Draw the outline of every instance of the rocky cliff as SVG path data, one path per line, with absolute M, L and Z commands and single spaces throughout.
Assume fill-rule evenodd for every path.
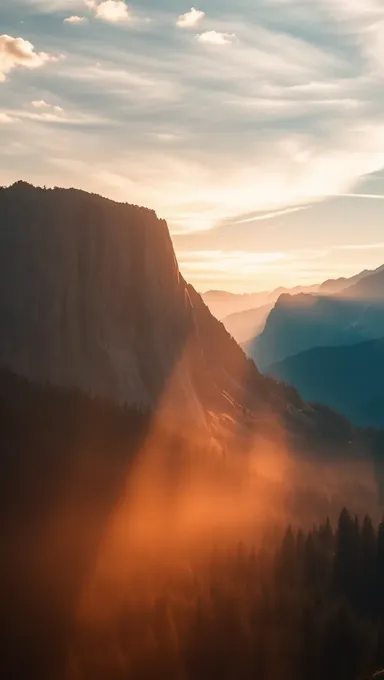
M 269 419 L 279 423 L 296 437 L 322 439 L 327 428 L 323 411 L 304 404 L 295 390 L 262 375 L 204 303 L 202 299 L 180 274 L 166 223 L 148 209 L 118 203 L 74 189 L 41 189 L 20 182 L 0 192 L 0 366 L 36 382 L 78 388 L 87 394 L 96 395 L 175 418 L 178 424 L 187 423 L 204 428 L 221 418 L 233 428 L 241 422 L 253 430 Z M 350 439 L 349 426 L 341 420 L 337 427 Z
M 119 401 L 146 407 L 155 406 L 170 381 L 179 410 L 200 410 L 184 355 L 194 333 L 194 316 L 186 285 L 180 275 L 166 223 L 149 210 L 125 204 L 119 204 L 76 190 L 42 190 L 21 182 L 0 191 L 0 360 L 3 365 L 28 378 L 64 386 L 75 386 L 90 394 L 99 394 Z

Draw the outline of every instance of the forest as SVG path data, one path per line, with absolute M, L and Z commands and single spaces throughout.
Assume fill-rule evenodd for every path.
M 0 623 L 1 655 L 5 677 L 76 680 L 308 680 L 365 680 L 384 664 L 384 523 L 342 509 L 337 523 L 325 517 L 312 526 L 298 521 L 289 526 L 273 525 L 241 535 L 211 537 L 199 546 L 173 542 L 175 516 L 167 517 L 169 542 L 156 551 L 134 547 L 107 549 L 100 562 L 100 549 L 106 529 L 124 494 L 124 483 L 149 431 L 149 417 L 132 409 L 114 407 L 104 401 L 47 385 L 39 387 L 5 372 L 0 381 L 1 493 L 1 572 L 2 586 Z M 177 449 L 181 442 L 167 440 L 167 446 Z
M 162 678 L 204 680 L 267 679 L 319 679 L 356 680 L 370 677 L 384 662 L 384 523 L 375 528 L 367 515 L 361 523 L 344 508 L 334 529 L 328 520 L 307 532 L 288 527 L 284 535 L 268 534 L 259 548 L 240 543 L 234 548 L 221 549 L 213 548 L 203 567 L 196 565 L 176 581 L 163 579 L 156 595 L 137 609 L 132 602 L 120 611 L 108 636 L 105 629 L 96 625 L 79 631 L 74 650 L 82 678 Z M 101 639 L 105 644 L 98 647 L 96 641 Z

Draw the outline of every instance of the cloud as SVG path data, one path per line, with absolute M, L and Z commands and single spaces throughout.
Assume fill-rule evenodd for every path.
M 95 115 L 89 115 L 73 108 L 69 110 L 65 109 L 61 106 L 49 103 L 44 100 L 34 100 L 26 105 L 25 104 L 19 108 L 12 108 L 4 109 L 0 114 L 0 122 L 23 122 L 23 126 L 17 130 L 17 137 L 12 141 L 26 148 L 34 148 L 34 142 L 36 142 L 37 148 L 42 148 L 43 141 L 47 144 L 51 144 L 50 133 L 50 124 L 60 125 L 64 126 L 68 133 L 61 132 L 59 137 L 53 132 L 53 138 L 57 138 L 58 144 L 62 149 L 69 143 L 71 135 L 70 130 L 86 129 L 89 126 L 97 126 L 102 127 L 104 122 L 102 118 Z M 22 137 L 24 141 L 22 145 Z
M 219 32 L 213 30 L 202 33 L 196 36 L 197 41 L 203 44 L 213 45 L 217 46 L 221 46 L 231 44 L 236 38 L 235 34 Z
M 102 2 L 98 2 L 95 0 L 85 0 L 87 6 L 95 12 L 96 18 L 109 22 L 131 21 L 132 17 L 132 14 L 125 2 L 122 0 L 103 0 Z
M 52 112 L 53 111 L 56 113 L 62 113 L 64 112 L 63 108 L 57 105 L 52 105 L 48 103 L 44 100 L 34 100 L 30 103 L 33 108 L 47 111 L 47 110 Z
M 297 206 L 275 211 L 256 215 L 234 221 L 233 224 L 241 224 L 250 223 L 256 221 L 272 219 L 285 215 L 305 210 L 311 207 L 310 205 L 306 205 L 302 206 Z
M 334 197 L 357 198 L 366 199 L 380 200 L 384 200 L 384 195 L 376 194 L 354 193 L 346 193 L 344 194 L 338 194 L 331 196 Z
M 82 16 L 73 15 L 64 19 L 64 23 L 72 23 L 76 24 L 83 23 L 87 22 L 89 20 L 87 18 Z
M 0 112 L 0 125 L 14 123 L 15 121 L 15 119 L 8 114 L 4 112 Z
M 371 250 L 380 250 L 384 249 L 384 242 L 378 242 L 376 243 L 354 244 L 345 244 L 337 246 L 334 246 L 334 250 L 360 251 Z
M 0 82 L 4 82 L 8 73 L 17 67 L 23 67 L 29 69 L 36 69 L 51 61 L 57 61 L 58 57 L 42 52 L 36 52 L 32 43 L 20 37 L 17 38 L 4 34 L 0 36 Z
M 192 7 L 190 11 L 184 14 L 180 15 L 177 21 L 177 26 L 187 29 L 196 27 L 205 17 L 205 12 Z
M 277 251 L 268 252 L 264 252 L 209 250 L 201 251 L 178 251 L 178 258 L 180 266 L 182 270 L 196 276 L 211 274 L 215 275 L 222 274 L 241 274 L 242 276 L 251 274 L 265 266 L 292 259 L 289 254 Z
M 275 215 L 275 223 L 291 225 L 301 222 L 310 230 L 313 224 L 306 212 L 275 214 L 340 193 L 370 193 L 372 187 L 357 189 L 356 184 L 360 175 L 384 167 L 384 127 L 382 115 L 382 76 L 367 55 L 375 16 L 365 11 L 366 4 L 361 0 L 364 23 L 357 19 L 357 0 L 343 3 L 344 10 L 336 13 L 334 0 L 259 0 L 256 12 L 254 0 L 242 0 L 241 14 L 235 0 L 226 1 L 224 10 L 192 32 L 191 41 L 179 30 L 171 30 L 179 13 L 168 11 L 177 2 L 162 3 L 146 0 L 133 6 L 152 7 L 150 26 L 138 23 L 127 39 L 125 31 L 103 31 L 103 38 L 87 33 L 80 41 L 71 29 L 56 37 L 72 57 L 41 82 L 29 99 L 68 103 L 59 137 L 54 125 L 30 124 L 10 126 L 41 161 L 38 172 L 44 173 L 43 184 L 53 175 L 56 183 L 76 184 L 114 198 L 149 205 L 169 220 L 172 230 L 208 230 L 225 223 L 227 232 L 238 236 L 241 220 L 256 219 L 241 230 L 248 233 L 271 232 L 272 222 L 267 224 L 265 215 Z M 60 17 L 82 14 L 82 0 L 66 2 L 62 0 L 34 0 L 37 15 L 48 7 L 60 6 Z M 23 93 L 16 78 L 14 91 L 9 90 L 8 116 L 18 116 L 24 105 Z M 351 198 L 352 210 L 379 210 L 384 204 L 378 200 L 366 201 Z M 80 127 L 66 125 L 71 110 L 85 115 Z M 90 17 L 94 17 L 104 3 L 99 0 L 88 3 Z M 17 160 L 19 174 L 24 172 L 29 160 L 20 154 Z M 55 114 L 48 109 L 29 109 L 29 115 Z M 217 35 L 231 36 L 230 44 L 218 40 Z M 216 48 L 203 37 L 214 34 Z M 369 236 L 371 242 L 381 239 L 375 235 Z M 74 162 L 81 157 L 82 166 Z

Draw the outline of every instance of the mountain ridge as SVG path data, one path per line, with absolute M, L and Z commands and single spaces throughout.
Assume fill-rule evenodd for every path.
M 352 345 L 362 341 L 381 337 L 384 333 L 384 269 L 381 267 L 364 276 L 357 275 L 358 281 L 340 292 L 332 295 L 302 294 L 294 296 L 281 295 L 269 315 L 264 329 L 260 335 L 249 342 L 246 348 L 249 355 L 256 360 L 261 370 L 265 371 L 273 364 L 308 350 L 313 347 L 339 345 Z

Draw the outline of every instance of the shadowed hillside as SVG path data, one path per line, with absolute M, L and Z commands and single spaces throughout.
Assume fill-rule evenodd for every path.
M 277 379 L 288 382 L 298 389 L 303 399 L 327 404 L 341 412 L 360 426 L 372 426 L 384 428 L 384 412 L 381 407 L 384 402 L 384 340 L 380 339 L 345 347 L 319 347 L 286 359 L 270 367 L 269 374 Z

